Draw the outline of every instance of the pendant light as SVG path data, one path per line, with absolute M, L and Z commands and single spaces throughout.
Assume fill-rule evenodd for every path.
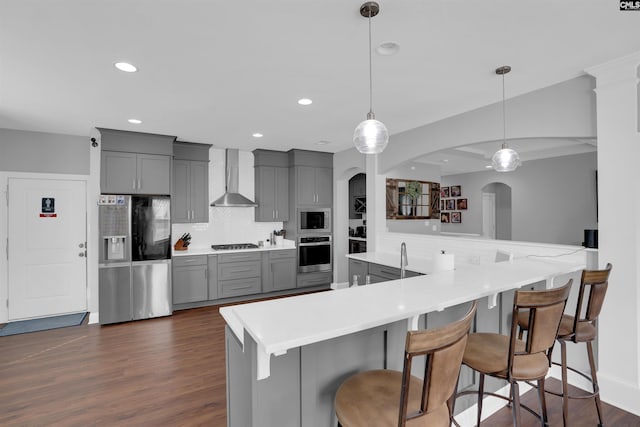
M 367 115 L 367 119 L 359 124 L 355 129 L 353 139 L 355 146 L 360 153 L 367 154 L 377 154 L 382 152 L 387 146 L 389 137 L 387 129 L 383 123 L 375 119 L 372 107 L 372 60 L 371 37 L 371 18 L 375 16 L 379 13 L 379 7 L 378 3 L 371 1 L 363 4 L 360 8 L 360 13 L 363 17 L 368 18 L 369 24 L 369 80 L 370 110 Z
M 508 147 L 506 140 L 506 118 L 505 95 L 505 75 L 511 71 L 511 66 L 503 66 L 496 69 L 496 75 L 502 75 L 502 91 L 503 129 L 503 143 L 501 149 L 494 154 L 492 158 L 492 165 L 494 170 L 498 172 L 511 172 L 521 165 L 521 162 L 518 153 L 514 150 Z

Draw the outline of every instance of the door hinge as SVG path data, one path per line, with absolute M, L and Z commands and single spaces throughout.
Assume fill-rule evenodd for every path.
M 6 303 L 7 310 L 9 307 L 9 301 L 7 298 Z
M 6 192 L 6 204 L 8 208 L 9 205 L 9 186 L 7 183 Z
M 7 237 L 6 242 L 6 258 L 8 262 L 9 259 L 9 240 Z

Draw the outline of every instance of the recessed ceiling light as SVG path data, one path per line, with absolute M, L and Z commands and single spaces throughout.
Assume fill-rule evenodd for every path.
M 494 167 L 491 165 L 486 165 L 485 168 L 487 169 L 491 169 Z
M 411 166 L 410 168 L 411 170 L 415 170 L 417 168 L 415 166 Z
M 116 68 L 124 72 L 132 73 L 138 71 L 137 67 L 129 63 L 123 62 L 118 62 L 114 64 Z
M 447 163 L 450 161 L 448 159 L 444 159 L 443 158 L 442 163 Z
M 330 141 L 322 140 L 315 142 L 315 145 L 325 145 L 330 144 Z
M 312 104 L 313 101 L 310 99 L 306 98 L 302 98 L 298 100 L 298 104 L 305 106 Z
M 254 133 L 251 135 L 255 138 L 262 138 L 264 135 L 261 133 Z
M 141 124 L 142 122 L 142 121 L 138 119 L 135 119 L 131 118 L 133 119 L 128 119 L 128 122 L 134 124 Z
M 382 42 L 376 49 L 376 51 L 379 55 L 388 56 L 398 53 L 399 49 L 399 44 L 395 42 L 389 41 L 385 42 Z

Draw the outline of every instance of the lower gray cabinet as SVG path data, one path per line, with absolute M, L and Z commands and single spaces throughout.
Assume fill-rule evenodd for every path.
M 261 268 L 262 252 L 246 252 L 244 253 L 234 253 L 222 254 L 218 256 L 218 266 L 217 270 L 218 288 L 218 297 L 223 298 L 262 293 L 262 270 Z
M 358 275 L 358 284 L 361 285 L 366 282 L 366 276 L 368 275 L 371 284 L 400 279 L 400 269 L 398 268 L 372 263 L 368 263 L 358 260 L 350 259 L 349 267 L 350 271 L 350 280 L 353 281 L 353 275 Z M 405 274 L 407 278 L 421 275 L 422 274 L 407 270 L 406 269 Z
M 173 260 L 173 304 L 178 304 L 208 300 L 207 260 L 207 256 L 202 255 L 200 256 L 191 256 L 175 257 Z
M 263 256 L 262 292 L 268 292 L 292 289 L 296 287 L 296 249 L 287 249 L 285 250 L 277 250 L 265 252 Z
M 217 255 L 208 255 L 208 300 L 215 300 L 219 298 L 218 291 L 218 282 L 217 275 L 218 263 L 218 259 Z

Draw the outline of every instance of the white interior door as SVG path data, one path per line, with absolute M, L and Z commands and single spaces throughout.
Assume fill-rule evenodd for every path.
M 495 193 L 482 193 L 482 235 L 489 238 L 494 239 L 496 238 L 496 224 Z
M 8 263 L 9 301 L 8 314 L 9 320 L 15 320 L 86 311 L 87 305 L 86 238 L 86 195 L 85 182 L 68 180 L 30 179 L 9 178 L 8 184 Z

